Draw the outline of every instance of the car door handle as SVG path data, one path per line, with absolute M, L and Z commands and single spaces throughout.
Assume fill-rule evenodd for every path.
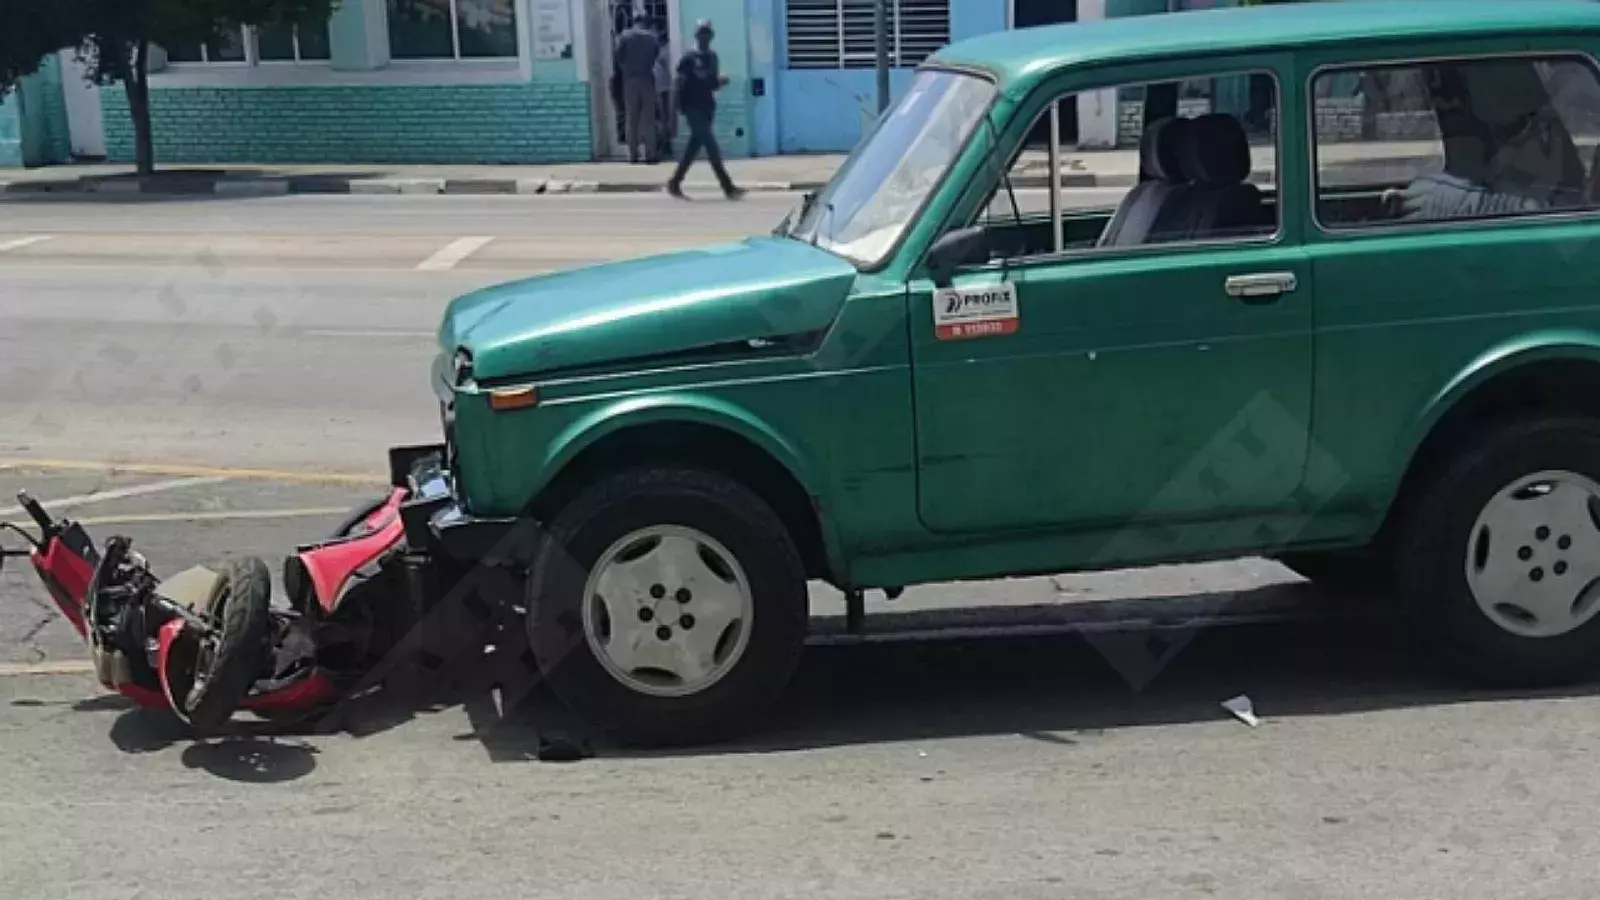
M 1298 287 L 1298 278 L 1293 272 L 1273 272 L 1231 276 L 1225 280 L 1225 288 L 1228 296 L 1250 303 L 1269 303 L 1286 293 L 1293 293 Z

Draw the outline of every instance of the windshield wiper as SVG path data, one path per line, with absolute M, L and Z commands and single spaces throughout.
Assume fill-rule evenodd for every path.
M 815 191 L 804 193 L 798 208 L 790 210 L 781 221 L 773 233 L 778 236 L 792 236 L 794 228 L 804 221 L 818 195 Z
M 823 217 L 818 223 L 817 227 L 813 230 L 811 238 L 811 243 L 813 247 L 817 246 L 824 227 L 830 224 L 835 208 L 833 203 L 829 202 L 824 208 L 822 215 Z

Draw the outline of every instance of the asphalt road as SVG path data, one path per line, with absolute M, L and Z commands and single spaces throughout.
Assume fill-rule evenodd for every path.
M 595 758 L 568 765 L 535 761 L 541 738 L 572 730 L 540 693 L 506 708 L 471 690 L 429 709 L 397 709 L 380 695 L 320 730 L 273 730 L 242 717 L 231 739 L 192 744 L 151 714 L 127 709 L 84 676 L 76 639 L 20 564 L 0 573 L 0 897 L 100 898 L 493 897 L 1189 898 L 1570 898 L 1591 896 L 1600 789 L 1592 774 L 1600 723 L 1593 687 L 1535 697 L 1472 693 L 1435 674 L 1407 633 L 1377 607 L 1326 596 L 1264 560 L 915 589 L 893 604 L 869 598 L 890 633 L 951 622 L 1009 636 L 814 646 L 785 702 L 750 742 L 698 752 L 639 756 L 601 745 Z M 275 561 L 377 489 L 384 446 L 433 437 L 437 425 L 424 382 L 431 332 L 449 296 L 526 273 L 766 231 L 795 197 L 674 205 L 663 197 L 332 197 L 91 203 L 0 199 L 0 520 L 16 519 L 8 497 L 22 486 L 86 519 L 97 536 L 126 532 L 166 575 L 195 562 L 248 553 Z M 1026 635 L 1032 624 L 1067 625 L 1104 608 L 1118 611 L 1119 628 Z M 1263 724 L 1247 728 L 1218 706 L 1239 693 L 1250 695 Z M 819 586 L 812 595 L 821 635 L 840 608 L 838 596 Z M 1205 613 L 1202 624 L 1160 618 L 1174 610 Z

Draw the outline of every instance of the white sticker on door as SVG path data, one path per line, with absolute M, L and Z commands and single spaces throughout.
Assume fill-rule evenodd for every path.
M 1018 330 L 1020 322 L 1016 289 L 1012 282 L 978 288 L 957 288 L 936 290 L 933 295 L 933 313 L 936 336 L 939 340 L 953 340 L 1013 334 Z

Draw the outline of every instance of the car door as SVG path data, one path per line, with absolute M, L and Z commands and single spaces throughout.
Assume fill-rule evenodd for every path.
M 1292 134 L 1270 138 L 1251 155 L 1277 163 L 1262 198 L 1276 224 L 1226 235 L 1197 230 L 1183 238 L 1148 246 L 1068 249 L 958 272 L 947 289 L 916 281 L 910 290 L 920 513 L 926 527 L 941 533 L 1106 525 L 1125 521 L 1238 516 L 1286 505 L 1302 480 L 1310 425 L 1313 303 L 1308 267 L 1295 218 L 1303 202 L 1298 191 L 1277 191 L 1276 183 L 1304 177 Z M 1278 79 L 1278 63 L 1263 70 Z
M 1385 129 L 1408 128 L 1414 137 L 1396 146 L 1388 133 L 1341 132 L 1336 116 L 1319 116 L 1313 128 L 1315 206 L 1306 241 L 1319 291 L 1315 442 L 1339 460 L 1346 482 L 1335 504 L 1375 520 L 1385 511 L 1430 413 L 1458 380 L 1563 346 L 1583 344 L 1599 327 L 1594 253 L 1600 248 L 1600 68 L 1593 39 L 1547 38 L 1422 44 L 1403 50 L 1375 47 L 1362 58 L 1323 52 L 1307 56 L 1314 95 L 1339 97 L 1338 83 L 1360 83 L 1381 97 Z

